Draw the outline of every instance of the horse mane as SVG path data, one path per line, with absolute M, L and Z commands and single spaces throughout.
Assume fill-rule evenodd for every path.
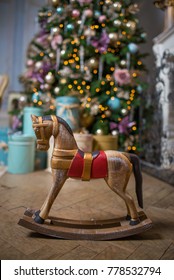
M 72 130 L 66 121 L 60 117 L 56 116 L 58 120 L 58 122 L 59 122 L 65 126 L 65 127 L 72 136 L 73 134 Z M 49 115 L 45 115 L 47 116 L 43 116 L 42 119 L 45 120 L 52 120 L 51 116 Z

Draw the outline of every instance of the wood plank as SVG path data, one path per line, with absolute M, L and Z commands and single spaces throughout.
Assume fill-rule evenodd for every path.
M 147 214 L 151 219 L 153 223 L 153 227 L 152 227 L 151 232 L 152 236 L 155 232 L 157 234 L 159 239 L 169 239 L 174 240 L 174 211 L 157 207 L 149 207 L 146 211 Z
M 6 173 L 0 180 L 0 204 L 1 208 L 0 223 L 1 236 L 0 241 L 0 255 L 1 259 L 29 259 L 31 256 L 35 259 L 100 259 L 136 259 L 156 258 L 167 259 L 174 259 L 174 238 L 173 234 L 174 230 L 174 212 L 173 200 L 174 188 L 163 182 L 146 174 L 143 174 L 144 182 L 144 193 L 146 213 L 153 222 L 153 228 L 146 232 L 133 236 L 128 237 L 123 239 L 107 241 L 73 240 L 60 240 L 33 233 L 26 229 L 17 225 L 19 219 L 27 207 L 39 208 L 44 200 L 47 193 L 52 182 L 52 176 L 48 172 L 41 171 L 28 174 L 22 175 L 14 175 Z M 64 218 L 70 218 L 74 219 L 81 218 L 86 219 L 95 217 L 99 219 L 115 218 L 126 213 L 126 209 L 124 204 L 121 199 L 108 188 L 103 180 L 94 180 L 82 183 L 73 179 L 69 179 L 62 189 L 54 204 L 50 214 Z M 132 175 L 128 187 L 129 191 L 136 200 L 134 177 Z
M 115 260 L 120 260 L 127 259 L 129 255 L 130 255 L 132 251 L 130 250 L 128 250 L 124 248 L 125 249 L 118 247 L 120 246 L 110 246 L 108 247 L 101 252 L 97 254 L 92 258 L 95 260 L 112 260 L 110 259 Z M 134 249 L 133 250 L 134 252 Z
M 127 259 L 134 260 L 160 260 L 165 250 L 170 246 L 171 242 L 171 240 L 146 240 L 138 247 L 136 249 L 133 253 L 129 255 Z
M 93 258 L 96 254 L 96 252 L 90 249 L 83 246 L 80 246 L 76 247 L 76 248 L 72 250 L 67 253 L 64 254 L 58 259 L 63 260 L 86 260 L 93 259 Z
M 39 249 L 43 246 L 41 242 L 39 242 L 35 239 L 31 240 L 33 239 L 28 238 L 28 230 L 27 232 L 25 228 L 25 233 L 22 229 L 21 231 L 17 223 L 16 217 L 9 211 L 1 207 L 0 223 L 1 227 L 1 238 L 3 241 L 8 243 L 22 253 L 26 255 L 27 255 Z
M 46 260 L 44 259 L 48 260 L 53 259 L 56 257 L 56 258 L 60 256 L 61 256 L 61 252 L 60 255 L 56 250 L 55 248 L 51 248 L 50 246 L 46 245 L 45 247 L 44 245 L 41 249 L 37 250 L 34 252 L 28 255 L 27 258 L 31 259 L 40 260 Z
M 163 260 L 174 260 L 174 243 L 171 243 L 170 245 L 161 257 L 160 259 Z

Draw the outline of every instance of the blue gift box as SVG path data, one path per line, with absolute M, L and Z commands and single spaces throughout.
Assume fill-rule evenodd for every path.
M 23 135 L 17 134 L 13 134 L 15 135 L 10 135 L 8 144 L 9 148 L 8 157 L 8 172 L 15 174 L 19 174 L 28 173 L 34 171 L 35 150 L 35 139 L 34 137 L 22 134 Z
M 61 96 L 56 98 L 56 115 L 64 119 L 69 125 L 73 131 L 78 131 L 79 129 L 79 109 L 80 105 L 79 100 L 77 97 L 73 96 Z
M 43 111 L 42 108 L 32 107 L 26 107 L 24 108 L 24 112 L 23 129 L 23 134 L 28 135 L 35 137 L 35 135 L 32 125 L 31 115 L 33 114 L 34 115 L 39 116 L 43 115 Z
M 6 145 L 8 145 L 8 133 L 9 129 L 6 127 L 2 128 L 0 128 L 0 165 L 6 166 L 7 164 L 8 154 L 8 150 Z

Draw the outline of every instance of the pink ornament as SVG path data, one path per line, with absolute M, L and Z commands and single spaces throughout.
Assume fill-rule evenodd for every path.
M 87 17 L 92 17 L 93 13 L 91 9 L 87 9 L 85 10 L 84 11 L 84 15 Z
M 27 70 L 24 74 L 23 76 L 27 78 L 31 78 L 32 77 L 33 71 L 31 70 Z
M 126 69 L 116 69 L 113 74 L 115 80 L 120 86 L 128 84 L 131 82 L 131 77 L 129 71 Z
M 89 4 L 93 1 L 91 0 L 78 0 L 78 1 L 81 6 L 87 4 Z
M 99 16 L 99 20 L 98 18 L 99 23 L 101 23 L 105 21 L 106 20 L 106 16 L 104 15 Z
M 72 17 L 77 18 L 80 16 L 80 11 L 76 9 L 75 8 L 72 12 Z
M 34 62 L 32 59 L 27 60 L 27 64 L 26 62 L 27 66 L 31 66 L 35 63 Z
M 60 45 L 62 43 L 62 39 L 63 40 L 61 35 L 59 34 L 58 34 L 54 36 L 51 42 L 51 45 L 54 50 L 56 50 L 58 45 Z

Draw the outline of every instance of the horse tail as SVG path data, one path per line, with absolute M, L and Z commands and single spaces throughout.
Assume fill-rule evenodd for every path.
M 133 165 L 133 169 L 135 180 L 135 187 L 138 203 L 141 208 L 143 208 L 143 200 L 142 183 L 143 181 L 142 176 L 140 162 L 139 157 L 136 155 L 135 154 L 123 153 L 129 160 L 132 164 Z

